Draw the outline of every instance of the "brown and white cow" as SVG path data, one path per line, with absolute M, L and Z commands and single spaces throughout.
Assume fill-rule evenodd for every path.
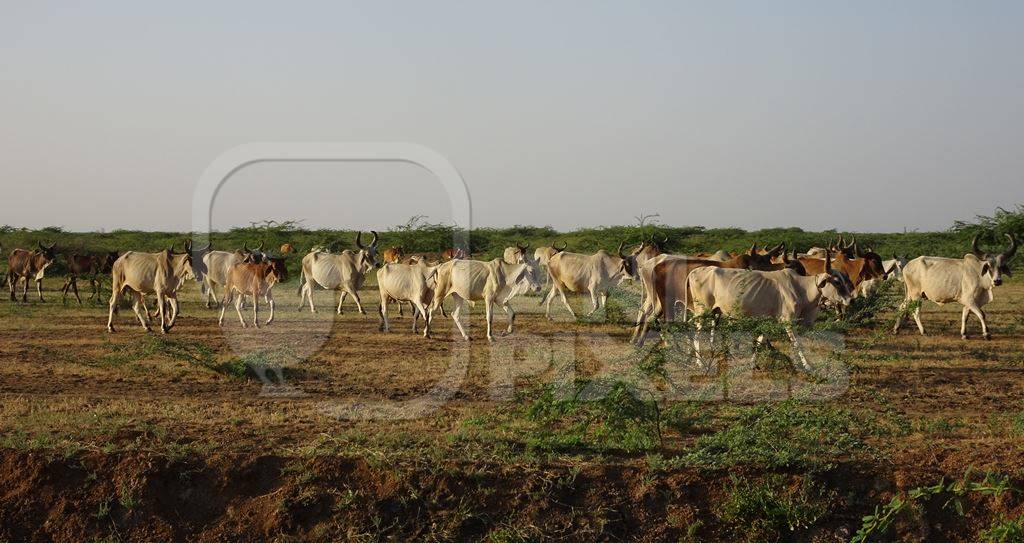
M 687 277 L 687 289 L 690 293 L 692 307 L 696 315 L 712 312 L 727 316 L 762 316 L 774 318 L 785 325 L 803 370 L 811 370 L 793 328 L 797 325 L 808 327 L 813 325 L 819 311 L 826 286 L 831 285 L 840 302 L 849 300 L 851 294 L 843 278 L 834 270 L 827 273 L 804 275 L 793 269 L 786 269 L 768 272 L 762 271 L 705 266 L 692 271 Z M 699 343 L 694 343 L 699 357 Z
M 659 317 L 670 323 L 675 317 L 675 307 L 677 303 L 687 304 L 689 299 L 686 282 L 689 273 L 695 269 L 709 266 L 730 269 L 750 269 L 764 271 L 772 271 L 788 268 L 798 268 L 799 263 L 788 259 L 784 243 L 765 253 L 757 251 L 756 245 L 746 252 L 735 255 L 724 261 L 708 258 L 696 258 L 680 255 L 661 255 L 647 261 L 638 271 L 642 289 L 642 298 L 632 336 L 633 341 L 640 347 L 644 344 L 651 320 Z M 774 262 L 774 257 L 778 254 L 783 255 L 783 262 Z
M 23 249 L 15 249 L 8 255 L 8 267 L 6 278 L 10 291 L 10 301 L 16 301 L 15 291 L 18 281 L 24 280 L 24 286 L 22 296 L 22 301 L 27 302 L 28 283 L 31 277 L 36 283 L 38 296 L 41 302 L 45 301 L 42 294 L 42 282 L 46 268 L 50 266 L 56 257 L 55 243 L 47 247 L 37 242 L 37 249 L 31 251 Z
M 77 280 L 80 277 L 88 278 L 92 289 L 89 299 L 99 299 L 101 284 L 99 278 L 100 274 L 110 273 L 116 260 L 119 256 L 119 252 L 113 252 L 84 254 L 72 253 L 66 255 L 68 267 L 68 276 L 62 288 L 62 302 L 66 302 L 69 289 L 72 290 L 77 301 L 81 305 L 82 301 L 79 295 Z
M 261 262 L 242 262 L 234 264 L 229 271 L 223 300 L 221 302 L 221 311 L 218 323 L 222 327 L 227 304 L 232 300 L 235 293 L 240 294 L 235 301 L 236 312 L 243 329 L 247 326 L 241 311 L 243 298 L 247 295 L 253 297 L 253 326 L 259 328 L 258 316 L 259 300 L 261 296 L 265 298 L 270 308 L 270 315 L 265 324 L 269 325 L 273 322 L 275 314 L 275 304 L 272 294 L 272 288 L 276 283 L 286 281 L 287 277 L 284 258 L 268 258 Z
M 178 313 L 177 291 L 184 282 L 194 277 L 190 252 L 174 253 L 173 248 L 156 253 L 126 252 L 115 261 L 112 270 L 112 293 L 110 297 L 107 330 L 114 333 L 113 318 L 117 312 L 118 300 L 123 291 L 130 290 L 134 298 L 133 309 L 144 329 L 150 331 L 148 320 L 139 310 L 145 311 L 145 295 L 156 294 L 156 307 L 160 317 L 161 331 L 166 334 L 175 323 Z M 166 315 L 166 307 L 170 308 L 171 316 Z

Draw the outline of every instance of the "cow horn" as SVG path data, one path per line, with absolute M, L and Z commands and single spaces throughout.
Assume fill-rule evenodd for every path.
M 186 241 L 185 246 L 185 252 L 192 252 L 192 241 L 191 239 Z
M 983 259 L 987 256 L 983 251 L 981 251 L 978 245 L 978 240 L 979 236 L 975 235 L 972 240 L 971 247 L 972 253 L 976 256 Z
M 357 237 L 355 243 L 356 244 L 358 248 L 363 249 L 365 248 L 361 241 L 361 231 L 357 231 Z
M 623 254 L 622 250 L 624 246 L 624 241 L 620 241 L 620 243 L 618 247 L 617 252 L 620 258 L 628 258 L 626 257 L 628 256 Z
M 560 248 L 557 247 L 557 241 L 553 243 L 552 243 L 551 247 L 557 252 L 561 252 L 565 251 L 567 247 L 567 243 L 563 241 L 563 246 Z
M 37 245 L 40 250 L 44 250 L 45 249 L 42 243 L 37 241 Z
M 247 252 L 246 253 L 250 252 L 247 246 L 247 242 L 243 242 L 243 252 Z
M 175 253 L 174 248 L 175 244 L 173 242 L 172 244 L 168 250 L 168 252 L 173 253 L 171 254 Z
M 847 249 L 854 248 L 857 244 L 855 235 L 851 236 L 851 240 L 846 246 Z
M 528 245 L 521 244 L 517 241 L 516 243 L 516 247 L 521 251 L 525 253 L 528 249 Z
M 261 240 L 260 244 L 256 250 L 258 251 L 262 251 L 264 248 L 265 244 L 265 240 Z
M 757 246 L 756 242 L 751 245 L 751 247 L 748 252 L 749 255 L 753 255 L 756 254 L 757 250 Z
M 373 236 L 373 238 L 370 245 L 372 247 L 376 247 L 378 242 L 378 233 L 375 231 L 371 230 L 371 232 Z
M 784 241 L 774 248 L 767 252 L 766 256 L 770 257 L 774 257 L 781 253 L 785 254 L 785 250 L 786 246 Z
M 1003 254 L 1004 260 L 1008 260 L 1014 256 L 1017 250 L 1018 243 L 1014 235 L 1008 233 L 1004 235 L 1010 240 L 1010 247 Z
M 825 265 L 824 267 L 825 273 L 829 273 L 831 269 L 831 258 L 830 253 L 826 253 L 825 261 Z
M 860 249 L 858 244 L 855 241 L 852 246 L 853 253 L 855 257 L 862 257 L 864 256 Z

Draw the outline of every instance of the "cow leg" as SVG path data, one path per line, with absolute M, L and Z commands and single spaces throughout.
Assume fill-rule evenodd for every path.
M 218 321 L 218 326 L 224 327 L 223 326 L 224 317 L 225 313 L 227 304 L 227 300 L 226 300 L 221 303 L 221 309 Z
M 812 369 L 806 358 L 799 340 L 793 328 L 791 327 L 787 327 L 787 332 L 793 344 L 794 352 L 797 356 L 800 362 L 800 368 L 804 371 L 809 371 Z
M 145 331 L 150 332 L 151 328 L 149 324 L 148 319 L 143 317 L 142 313 L 140 312 L 140 308 L 144 311 L 146 311 L 143 293 L 134 292 L 133 311 L 142 325 Z
M 336 311 L 337 314 L 343 314 L 342 304 L 343 304 L 345 300 L 348 295 L 347 291 L 344 290 L 340 293 L 338 305 Z
M 399 312 L 398 315 L 400 316 L 404 316 L 404 312 L 403 307 L 404 307 L 403 303 L 400 301 L 398 302 L 397 303 L 399 308 Z M 414 321 L 415 319 L 415 312 L 414 314 Z M 414 333 L 415 331 L 415 324 L 414 326 Z
M 431 318 L 426 305 L 422 302 L 417 303 L 415 302 L 410 302 L 410 304 L 413 308 L 414 311 L 418 311 L 424 317 L 424 324 L 423 337 L 429 339 L 430 337 L 430 330 Z M 416 315 L 413 318 L 415 323 Z
M 906 316 L 905 312 L 910 300 L 906 298 L 901 304 L 898 309 L 895 323 L 893 329 L 893 334 L 898 334 L 898 333 L 902 326 Z
M 914 309 L 914 318 L 921 335 L 925 335 L 925 331 L 920 317 L 921 309 L 921 303 Z
M 387 315 L 388 310 L 387 306 L 389 298 L 386 294 L 380 298 L 380 302 L 378 306 L 381 319 L 380 327 L 380 331 L 387 333 L 390 329 L 389 323 Z
M 991 339 L 991 335 L 988 329 L 986 315 L 983 310 L 976 306 L 971 306 L 970 311 L 974 313 L 979 320 L 981 324 L 983 337 L 987 340 Z
M 37 291 L 40 303 L 41 302 L 45 302 L 42 292 L 42 279 L 36 279 Z M 26 280 L 26 289 L 27 287 L 27 278 Z
M 115 331 L 114 327 L 112 323 L 114 315 L 117 311 L 117 296 L 116 291 L 114 294 L 113 292 L 109 301 L 108 316 L 107 331 L 111 333 Z
M 367 315 L 367 313 L 361 304 L 361 300 L 357 290 L 351 291 L 351 294 L 357 307 L 358 312 L 363 315 Z M 340 308 L 340 303 L 339 306 Z
M 574 319 L 578 318 L 576 314 L 570 305 L 564 292 L 562 289 L 558 289 L 557 291 L 564 305 Z
M 67 293 L 71 283 L 71 277 L 69 276 L 66 280 L 64 284 L 61 288 L 62 296 L 62 303 L 66 303 Z
M 22 299 L 23 303 L 27 303 L 27 295 L 29 287 L 29 277 L 25 275 L 24 279 L 23 294 Z
M 252 298 L 253 296 L 253 324 L 254 328 L 259 328 L 258 315 L 258 306 L 259 306 L 257 293 L 254 292 Z
M 492 333 L 493 309 L 493 301 L 489 299 L 485 299 L 485 306 L 486 328 L 486 335 L 488 342 L 493 343 L 495 340 Z
M 235 306 L 237 315 L 241 324 L 242 328 L 246 328 L 247 326 L 241 311 L 242 307 L 242 302 L 244 295 L 240 293 L 235 302 Z
M 178 301 L 175 294 L 167 298 L 167 302 L 169 305 L 171 310 L 171 314 L 168 327 L 170 329 L 175 325 L 177 317 L 178 317 L 179 309 Z
M 80 306 L 82 305 L 82 301 L 80 297 L 79 292 L 77 285 L 77 279 L 72 278 L 71 283 L 71 287 L 73 290 L 75 297 L 77 301 Z M 66 291 L 65 294 L 66 296 Z
M 268 291 L 265 299 L 266 299 L 269 306 L 270 312 L 270 316 L 265 324 L 269 325 L 273 322 L 275 314 L 275 302 L 272 294 Z
M 417 333 L 417 327 L 418 329 L 417 322 L 419 317 L 419 313 L 417 307 L 412 305 L 412 302 L 409 302 L 412 309 L 412 331 L 414 334 Z M 398 301 L 396 302 L 400 309 L 400 315 L 401 313 L 401 308 L 404 302 Z
M 968 336 L 966 332 L 966 327 L 968 316 L 971 311 L 969 307 L 965 306 L 962 308 L 961 323 L 961 335 L 962 339 L 968 339 Z
M 465 306 L 465 302 L 461 297 L 456 294 L 452 294 L 454 302 L 454 308 L 451 316 L 457 327 L 457 328 L 465 340 L 469 340 L 470 338 L 466 332 L 461 319 L 462 312 Z
M 161 333 L 166 334 L 169 330 L 165 306 L 165 295 L 161 292 L 158 291 L 156 297 L 155 305 L 160 318 Z
M 503 336 L 512 334 L 513 330 L 514 322 L 516 314 L 512 308 L 510 304 L 506 303 L 502 305 L 502 307 L 506 314 L 508 318 L 508 325 L 506 331 L 502 334 Z
M 316 313 L 315 307 L 312 298 L 312 284 L 309 280 L 302 286 L 302 295 L 300 298 L 300 303 L 299 308 L 301 311 L 303 299 L 304 300 L 308 297 L 308 302 L 311 313 Z
M 600 306 L 599 301 L 598 295 L 594 288 L 590 288 L 589 292 L 592 304 L 592 309 L 586 316 L 590 316 L 597 312 Z

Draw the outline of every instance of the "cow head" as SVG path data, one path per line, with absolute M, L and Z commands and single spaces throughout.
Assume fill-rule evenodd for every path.
M 362 269 L 368 270 L 371 266 L 378 268 L 382 265 L 377 256 L 377 252 L 378 236 L 377 232 L 371 230 L 373 238 L 369 245 L 364 245 L 361 240 L 361 231 L 357 232 L 356 244 L 359 249 L 359 261 L 357 265 Z
M 192 261 L 192 274 L 197 282 L 202 282 L 208 270 L 204 258 L 204 256 L 210 252 L 212 248 L 212 243 L 208 243 L 205 248 L 195 248 L 191 239 L 185 244 L 185 252 L 189 253 Z
M 802 262 L 798 258 L 797 250 L 794 247 L 792 258 L 789 258 L 788 253 L 783 250 L 781 263 L 785 266 L 785 269 L 790 269 L 802 276 L 806 276 L 807 274 L 806 270 Z
M 187 251 L 180 253 L 174 251 L 174 244 L 165 252 L 171 264 L 173 275 L 180 281 L 187 281 L 196 277 L 193 270 L 193 261 L 191 252 Z
M 650 241 L 643 241 L 639 246 L 635 248 L 631 254 L 633 258 L 634 264 L 637 269 L 647 261 L 658 256 L 662 253 L 661 244 L 652 240 Z
M 521 287 L 523 292 L 530 291 L 537 293 L 541 291 L 540 274 L 540 269 L 535 260 L 530 259 L 526 259 L 514 270 L 512 284 L 516 286 Z
M 1018 246 L 1018 243 L 1015 236 L 1011 234 L 1005 234 L 1009 241 L 1009 246 L 1006 251 L 996 254 L 987 253 L 980 250 L 978 244 L 978 235 L 974 236 L 971 247 L 973 254 L 983 261 L 987 262 L 989 266 L 989 272 L 992 276 L 992 281 L 995 286 L 1002 285 L 1002 275 L 1012 276 L 1008 261 L 1014 257 Z
M 114 264 L 119 257 L 119 253 L 115 251 L 111 251 L 106 253 L 100 257 L 99 273 L 111 273 Z
M 757 245 L 755 242 L 747 253 L 734 257 L 742 259 L 745 265 L 741 266 L 751 270 L 769 271 L 777 268 L 776 264 L 773 260 L 777 256 L 784 253 L 786 248 L 785 243 L 781 243 L 773 249 L 763 252 L 757 251 Z
M 830 255 L 826 255 L 825 262 L 825 272 L 815 276 L 816 285 L 825 300 L 834 304 L 844 307 L 849 306 L 852 296 L 853 290 L 851 282 L 844 275 L 841 271 L 832 268 Z
M 382 257 L 383 263 L 397 263 L 401 261 L 405 254 L 403 246 L 394 246 L 385 250 Z
M 265 241 L 261 241 L 259 247 L 250 250 L 245 242 L 243 245 L 243 252 L 249 256 L 249 259 L 245 262 L 259 263 L 264 261 L 267 256 L 263 251 L 265 245 Z
M 55 247 L 56 243 L 46 246 L 39 242 L 36 243 L 38 247 L 32 254 L 33 265 L 38 272 L 42 272 L 47 267 L 51 265 L 56 258 L 57 252 Z
M 268 255 L 266 262 L 269 269 L 269 273 L 273 275 L 276 282 L 284 282 L 288 281 L 286 262 L 287 259 L 283 257 L 269 257 Z
M 280 250 L 281 253 L 286 255 L 289 254 L 293 254 L 295 251 L 294 247 L 289 243 L 284 243 L 286 244 L 281 245 Z
M 621 264 L 619 271 L 623 273 L 625 278 L 627 277 L 634 280 L 639 279 L 636 257 L 637 252 L 629 253 L 623 253 L 624 243 L 621 241 L 617 249 L 617 255 L 621 260 Z

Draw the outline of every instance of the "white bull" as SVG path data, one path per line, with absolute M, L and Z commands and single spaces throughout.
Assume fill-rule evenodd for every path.
M 112 294 L 110 299 L 107 328 L 109 332 L 114 332 L 113 320 L 121 293 L 127 289 L 131 290 L 134 298 L 133 309 L 145 330 L 150 331 L 148 321 L 140 311 L 140 307 L 145 311 L 145 294 L 156 294 L 156 306 L 160 317 L 161 331 L 166 334 L 174 324 L 178 314 L 177 290 L 186 281 L 194 277 L 191 258 L 191 253 L 176 254 L 169 250 L 156 253 L 127 252 L 119 257 L 115 262 L 112 269 Z M 165 309 L 169 305 L 171 314 L 168 319 Z
M 538 247 L 534 252 L 534 258 L 543 271 L 546 272 L 550 258 L 554 255 L 565 250 L 567 246 L 563 241 L 563 247 L 559 249 L 554 242 L 551 246 L 546 246 Z M 549 273 L 543 273 L 544 279 L 544 288 L 549 287 L 550 279 Z
M 831 285 L 839 303 L 848 303 L 850 293 L 845 282 L 836 270 L 811 276 L 800 275 L 796 270 L 761 271 L 714 267 L 701 267 L 690 272 L 687 281 L 687 287 L 692 297 L 692 304 L 696 316 L 714 311 L 727 316 L 743 315 L 771 317 L 785 324 L 796 353 L 804 370 L 811 369 L 808 363 L 793 329 L 794 325 L 811 326 L 817 317 L 826 286 Z
M 373 238 L 370 244 L 364 246 L 361 242 L 361 232 L 357 234 L 356 243 L 360 251 L 346 250 L 339 254 L 335 254 L 319 251 L 312 252 L 303 257 L 298 287 L 300 296 L 299 310 L 307 299 L 311 313 L 316 313 L 312 295 L 314 283 L 325 289 L 335 291 L 340 289 L 341 293 L 336 312 L 342 314 L 342 305 L 348 295 L 352 295 L 359 312 L 365 315 L 358 292 L 363 283 L 366 274 L 374 267 L 378 267 L 377 250 L 378 233 L 371 231 Z
M 593 307 L 589 316 L 605 305 L 609 290 L 628 278 L 636 279 L 636 266 L 635 257 L 622 253 L 623 243 L 620 243 L 616 257 L 603 249 L 592 255 L 564 252 L 557 253 L 549 259 L 548 270 L 551 281 L 551 289 L 542 301 L 545 306 L 545 316 L 550 319 L 550 304 L 555 295 L 559 295 L 564 305 L 575 319 L 576 315 L 567 300 L 566 293 L 589 293 Z
M 500 305 L 508 317 L 508 325 L 503 335 L 512 334 L 515 316 L 515 312 L 509 304 L 512 298 L 525 290 L 540 291 L 536 265 L 532 263 L 509 264 L 501 259 L 495 259 L 488 262 L 469 260 L 455 260 L 444 263 L 438 268 L 436 285 L 431 311 L 440 306 L 445 297 L 452 296 L 456 305 L 451 315 L 464 339 L 470 339 L 460 318 L 467 302 L 484 300 L 487 328 L 486 334 L 488 341 L 495 341 L 492 333 L 493 309 L 495 304 Z
M 423 335 L 426 339 L 430 337 L 431 312 L 427 309 L 433 300 L 438 266 L 428 266 L 422 261 L 413 264 L 391 263 L 383 265 L 377 273 L 377 277 L 380 299 L 379 311 L 381 319 L 381 331 L 390 332 L 387 303 L 392 300 L 399 302 L 409 302 L 413 307 L 412 332 L 417 333 L 417 319 L 422 315 L 425 321 Z

